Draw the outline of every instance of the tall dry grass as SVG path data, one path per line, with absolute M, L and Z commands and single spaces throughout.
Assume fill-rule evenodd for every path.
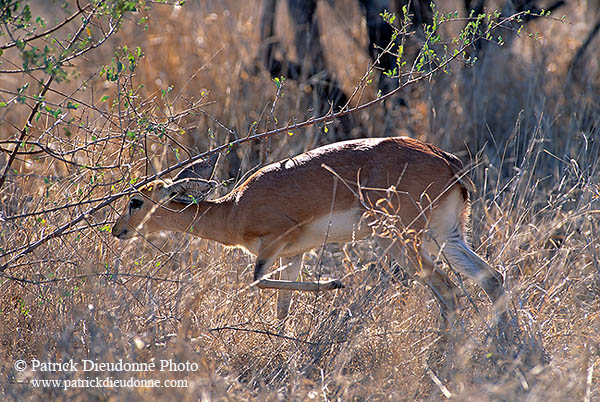
M 569 74 L 569 63 L 593 21 L 593 6 L 574 1 L 560 11 L 570 23 L 542 20 L 531 23 L 529 29 L 544 34 L 540 42 L 524 38 L 503 49 L 492 48 L 472 70 L 455 67 L 453 73 L 405 90 L 408 108 L 379 105 L 358 114 L 356 136 L 409 135 L 435 143 L 459 154 L 472 168 L 471 175 L 480 190 L 473 197 L 473 242 L 478 252 L 506 277 L 511 306 L 517 314 L 521 331 L 518 343 L 508 351 L 499 350 L 488 328 L 490 306 L 480 290 L 467 281 L 457 322 L 449 333 L 439 333 L 437 306 L 427 289 L 413 282 L 406 286 L 391 279 L 389 263 L 370 240 L 327 246 L 305 257 L 303 275 L 310 278 L 320 272 L 342 279 L 347 289 L 321 294 L 295 294 L 290 315 L 282 324 L 275 319 L 275 292 L 250 289 L 253 260 L 242 252 L 182 234 L 163 233 L 123 243 L 113 239 L 108 231 L 124 201 L 86 217 L 80 224 L 12 263 L 2 277 L 0 300 L 1 378 L 3 399 L 133 400 L 154 398 L 189 400 L 439 400 L 445 390 L 458 400 L 600 400 L 598 365 L 600 361 L 600 171 L 600 67 L 593 55 L 598 52 L 598 40 L 590 47 L 584 62 Z M 1 194 L 1 263 L 86 210 L 88 201 L 129 188 L 130 183 L 176 162 L 188 154 L 208 150 L 233 138 L 228 128 L 242 135 L 304 119 L 315 104 L 309 86 L 289 81 L 275 104 L 276 88 L 267 73 L 253 62 L 258 49 L 258 7 L 251 3 L 222 1 L 153 8 L 148 30 L 127 22 L 118 36 L 77 64 L 77 75 L 57 88 L 92 106 L 71 112 L 80 128 L 54 122 L 46 113 L 37 124 L 37 133 L 79 165 L 114 168 L 92 170 L 40 154 L 20 156 Z M 50 361 L 145 362 L 165 360 L 197 363 L 198 370 L 99 373 L 117 379 L 179 379 L 188 381 L 187 388 L 34 388 L 32 379 L 85 379 L 90 373 L 16 371 L 13 364 L 17 359 Z M 348 0 L 319 6 L 329 63 L 345 89 L 354 87 L 366 69 L 365 28 L 356 5 Z M 233 149 L 218 169 L 224 193 L 256 166 L 329 142 L 336 128 L 315 127 Z M 100 65 L 110 63 L 114 48 L 141 45 L 145 55 L 137 71 L 117 83 L 132 90 L 131 101 L 140 106 L 138 116 L 117 97 L 118 86 L 97 76 Z M 27 116 L 23 106 L 4 112 L 0 138 L 9 140 Z M 162 137 L 147 130 L 201 99 L 201 107 L 170 123 Z M 0 77 L 4 88 L 19 88 L 27 77 Z M 282 9 L 277 28 L 289 44 L 288 23 Z M 122 135 L 146 127 L 146 142 Z M 458 1 L 438 5 L 448 10 L 459 9 Z M 106 139 L 91 146 L 92 136 Z M 365 98 L 376 92 L 368 88 Z

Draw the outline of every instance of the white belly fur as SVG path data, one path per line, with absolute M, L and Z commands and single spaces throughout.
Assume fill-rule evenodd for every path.
M 297 241 L 287 246 L 280 255 L 285 256 L 293 256 L 313 249 L 321 246 L 326 243 L 343 243 L 363 238 L 369 234 L 369 228 L 362 224 L 359 229 L 359 223 L 362 211 L 355 209 L 334 213 L 316 219 L 309 224 L 303 227 L 304 233 Z

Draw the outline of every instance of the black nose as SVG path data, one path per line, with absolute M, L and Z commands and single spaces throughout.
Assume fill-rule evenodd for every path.
M 125 229 L 124 230 L 120 232 L 120 233 L 115 236 L 120 239 L 128 233 L 128 231 L 129 230 Z

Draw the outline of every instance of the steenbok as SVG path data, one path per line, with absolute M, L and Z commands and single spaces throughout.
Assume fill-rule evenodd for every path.
M 281 272 L 280 280 L 270 279 L 264 272 L 280 257 L 294 257 L 329 242 L 346 242 L 373 235 L 380 246 L 398 261 L 404 254 L 413 263 L 408 268 L 416 278 L 430 287 L 444 317 L 456 310 L 455 299 L 457 288 L 447 276 L 435 266 L 434 260 L 438 257 L 450 264 L 452 268 L 472 278 L 482 287 L 493 302 L 497 302 L 504 294 L 503 278 L 468 246 L 465 236 L 470 210 L 469 192 L 473 190 L 473 183 L 462 173 L 463 165 L 458 158 L 432 145 L 404 137 L 392 138 L 367 138 L 334 143 L 263 167 L 227 195 L 213 200 L 205 200 L 216 183 L 211 180 L 217 159 L 216 154 L 208 160 L 196 163 L 183 170 L 172 180 L 157 180 L 139 189 L 139 193 L 132 196 L 112 230 L 113 236 L 123 239 L 163 230 L 187 233 L 227 245 L 241 247 L 256 256 L 254 282 L 260 288 L 278 289 L 277 314 L 281 320 L 288 314 L 292 290 L 309 291 L 331 290 L 343 287 L 340 281 L 297 282 L 301 263 L 291 264 Z M 387 230 L 387 235 L 375 233 L 382 215 L 392 216 L 394 231 Z M 398 237 L 411 237 L 410 242 L 402 241 Z

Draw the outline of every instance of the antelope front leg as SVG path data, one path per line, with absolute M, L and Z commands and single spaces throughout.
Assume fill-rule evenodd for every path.
M 281 258 L 280 279 L 290 281 L 297 281 L 302 267 L 303 254 L 293 257 Z M 279 290 L 277 297 L 277 319 L 282 320 L 288 316 L 289 308 L 291 303 L 292 291 L 286 290 Z
M 261 249 L 258 254 L 254 271 L 253 284 L 262 289 L 296 290 L 297 291 L 310 291 L 315 292 L 343 288 L 341 281 L 337 280 L 306 282 L 300 282 L 285 280 L 279 280 L 267 279 L 264 274 L 265 269 L 269 267 L 273 264 L 280 253 L 285 248 L 286 244 L 271 242 L 269 246 Z
M 344 288 L 344 286 L 340 280 L 319 281 L 311 282 L 300 282 L 281 280 L 261 279 L 256 284 L 257 287 L 263 289 L 269 289 L 288 290 L 303 291 L 316 292 Z

